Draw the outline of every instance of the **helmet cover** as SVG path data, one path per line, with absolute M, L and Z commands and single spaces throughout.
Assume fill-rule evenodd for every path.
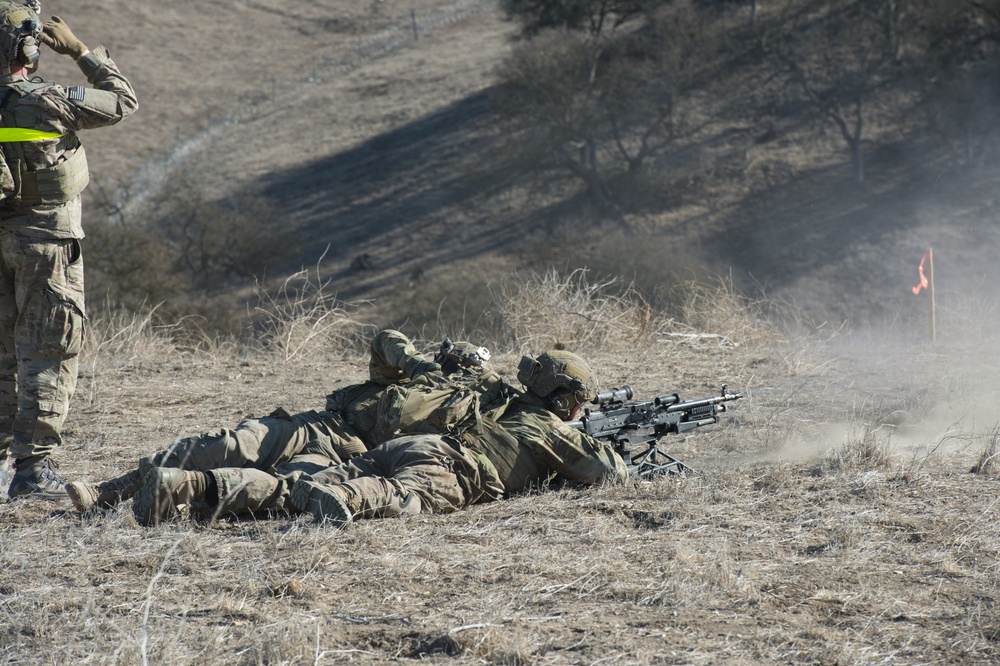
M 19 4 L 10 0 L 0 0 L 0 64 L 5 74 L 9 74 L 12 66 L 20 65 L 30 69 L 35 66 L 40 56 L 38 47 L 41 42 L 42 28 L 40 17 L 40 4 L 35 0 L 23 4 Z
M 547 398 L 556 391 L 563 390 L 573 394 L 580 403 L 591 398 L 596 388 L 596 377 L 584 359 L 576 354 L 562 350 L 553 350 L 542 354 L 536 359 L 529 356 L 522 357 L 518 370 L 518 379 L 533 394 L 541 398 Z
M 486 372 L 492 371 L 492 366 L 489 362 L 491 354 L 487 348 L 463 341 L 454 342 L 446 337 L 434 357 L 434 361 L 440 365 L 443 373 L 447 376 L 459 372 L 468 375 L 480 375 Z

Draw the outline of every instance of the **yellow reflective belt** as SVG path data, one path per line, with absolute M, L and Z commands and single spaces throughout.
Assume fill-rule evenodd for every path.
M 0 143 L 23 142 L 37 141 L 60 138 L 65 135 L 62 134 L 31 129 L 13 128 L 4 128 L 0 127 Z

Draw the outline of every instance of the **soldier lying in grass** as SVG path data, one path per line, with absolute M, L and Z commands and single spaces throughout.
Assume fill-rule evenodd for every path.
M 308 411 L 292 415 L 280 408 L 265 418 L 244 420 L 233 429 L 226 428 L 177 439 L 166 449 L 139 461 L 139 468 L 102 483 L 73 482 L 66 485 L 67 492 L 77 511 L 83 512 L 93 508 L 109 508 L 134 496 L 141 486 L 144 472 L 150 467 L 206 472 L 218 468 L 250 468 L 281 476 L 306 472 L 316 472 L 342 463 L 392 437 L 398 429 L 419 428 L 418 416 L 433 423 L 435 417 L 446 420 L 461 410 L 460 400 L 435 414 L 402 414 L 400 399 L 417 386 L 432 388 L 440 403 L 444 397 L 459 396 L 466 401 L 488 402 L 499 398 L 500 379 L 488 362 L 488 352 L 469 343 L 446 341 L 432 362 L 418 352 L 408 338 L 398 331 L 384 330 L 371 340 L 370 379 L 363 383 L 345 387 L 329 394 L 325 411 Z M 415 405 L 427 412 L 436 405 Z
M 556 475 L 570 482 L 594 484 L 606 481 L 624 481 L 628 475 L 624 461 L 606 444 L 564 423 L 574 419 L 593 394 L 594 375 L 582 357 L 556 349 L 537 358 L 523 357 L 517 377 L 525 386 L 525 392 L 510 391 L 509 398 L 493 406 L 474 408 L 446 434 L 420 434 L 395 438 L 349 460 L 318 471 L 272 474 L 259 469 L 229 467 L 200 471 L 154 466 L 147 470 L 133 504 L 134 514 L 141 525 L 155 525 L 177 516 L 181 507 L 187 506 L 203 517 L 261 512 L 284 514 L 311 513 L 316 521 L 343 528 L 356 519 L 424 513 L 446 513 L 541 486 Z

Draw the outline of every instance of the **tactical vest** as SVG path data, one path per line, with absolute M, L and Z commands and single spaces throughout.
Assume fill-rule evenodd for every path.
M 57 205 L 66 203 L 82 193 L 89 182 L 89 172 L 84 147 L 78 144 L 74 150 L 65 152 L 66 160 L 54 166 L 34 169 L 27 163 L 21 142 L 5 142 L 0 144 L 2 163 L 0 167 L 0 199 L 4 207 L 12 208 L 24 205 Z M 19 97 L 49 84 L 20 81 L 0 87 L 3 96 L 0 102 L 0 124 L 7 128 L 17 128 L 11 110 L 15 95 Z
M 379 441 L 385 441 L 404 434 L 450 434 L 456 432 L 461 423 L 479 413 L 478 395 L 470 389 L 451 386 L 438 387 L 390 385 L 386 389 L 379 402 L 375 432 Z
M 502 382 L 494 382 L 480 396 L 480 403 L 477 412 L 459 424 L 456 439 L 469 448 L 485 457 L 493 466 L 507 494 L 521 492 L 549 478 L 549 469 L 535 459 L 531 451 L 501 425 L 500 420 L 516 398 L 531 400 L 521 392 Z

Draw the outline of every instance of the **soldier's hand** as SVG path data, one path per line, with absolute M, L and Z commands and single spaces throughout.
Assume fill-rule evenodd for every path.
M 88 49 L 84 43 L 75 36 L 69 26 L 58 17 L 54 16 L 43 25 L 42 41 L 57 53 L 70 56 L 77 59 L 85 53 Z
M 435 379 L 443 379 L 443 375 L 439 364 L 425 360 L 411 359 L 407 364 L 405 371 L 408 377 L 413 381 L 432 385 Z

